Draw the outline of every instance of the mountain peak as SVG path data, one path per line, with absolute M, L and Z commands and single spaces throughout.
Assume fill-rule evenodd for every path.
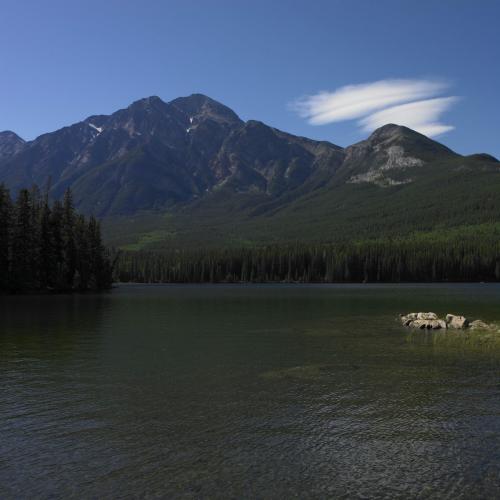
M 130 109 L 136 108 L 141 109 L 156 108 L 161 107 L 167 105 L 162 99 L 157 96 L 150 96 L 138 100 L 133 102 L 129 107 Z
M 374 145 L 378 147 L 383 146 L 399 145 L 404 147 L 409 150 L 417 150 L 421 152 L 432 154 L 457 154 L 442 144 L 408 127 L 395 124 L 386 124 L 373 132 L 366 141 L 361 142 Z
M 500 163 L 500 162 L 497 158 L 492 155 L 485 153 L 478 153 L 474 154 L 468 155 L 468 158 L 494 163 Z
M 0 139 L 3 140 L 14 140 L 22 143 L 26 142 L 24 140 L 14 132 L 10 130 L 3 130 L 5 131 L 0 131 Z
M 213 99 L 203 94 L 197 93 L 188 96 L 176 98 L 168 104 L 193 117 L 197 116 L 198 117 L 211 118 L 217 121 L 224 121 L 232 123 L 239 123 L 241 121 L 237 114 L 228 107 Z
M 15 154 L 23 148 L 25 141 L 15 133 L 9 130 L 5 130 L 0 132 L 0 158 L 4 158 Z
M 200 106 L 207 102 L 211 102 L 223 105 L 206 95 L 201 93 L 194 93 L 187 96 L 181 96 L 171 101 L 176 103 L 189 102 L 194 104 L 198 104 Z
M 12 156 L 19 152 L 23 148 L 26 141 L 10 130 L 5 130 L 2 132 L 0 132 L 0 159 L 7 158 Z
M 390 123 L 382 126 L 373 131 L 367 140 L 380 140 L 395 139 L 399 137 L 411 135 L 423 135 L 407 127 L 395 124 Z

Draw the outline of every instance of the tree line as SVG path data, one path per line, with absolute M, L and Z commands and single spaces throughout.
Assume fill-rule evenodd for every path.
M 71 291 L 101 290 L 110 288 L 112 283 L 112 266 L 110 258 L 102 242 L 99 222 L 92 216 L 87 218 L 75 211 L 70 189 L 66 191 L 63 201 L 49 202 L 48 192 L 42 195 L 36 186 L 31 189 L 21 189 L 14 201 L 8 189 L 0 184 L 0 293 L 15 293 L 47 291 L 65 292 Z
M 253 248 L 210 250 L 170 250 L 159 252 L 143 251 L 122 253 L 115 269 L 115 280 L 122 282 L 162 283 L 272 282 L 330 283 L 335 282 L 435 282 L 500 281 L 500 240 L 497 235 L 481 238 L 454 238 L 439 239 L 431 235 L 425 237 L 417 236 L 395 239 L 384 239 L 342 244 L 313 244 L 276 245 Z
M 443 235 L 439 233 L 415 234 L 405 237 L 375 239 L 357 242 L 280 244 L 240 248 L 206 249 L 167 249 L 160 251 L 127 251 L 114 258 L 103 246 L 99 222 L 92 216 L 86 218 L 74 209 L 71 192 L 67 190 L 62 201 L 49 202 L 48 193 L 41 194 L 38 188 L 21 189 L 13 201 L 8 190 L 0 184 L 0 293 L 42 291 L 72 291 L 101 290 L 110 288 L 113 281 L 151 283 L 288 282 L 315 283 L 348 282 L 389 282 L 500 281 L 500 230 L 466 231 L 459 229 Z

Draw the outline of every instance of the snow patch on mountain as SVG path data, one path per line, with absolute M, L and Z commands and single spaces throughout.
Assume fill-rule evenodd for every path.
M 98 127 L 95 125 L 91 123 L 88 123 L 89 126 L 94 129 L 98 132 L 98 134 L 102 133 L 103 129 L 103 127 Z

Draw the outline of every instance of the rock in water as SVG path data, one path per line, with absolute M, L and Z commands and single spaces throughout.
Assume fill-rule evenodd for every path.
M 404 326 L 419 329 L 445 329 L 449 328 L 456 329 L 466 329 L 477 330 L 500 331 L 500 329 L 495 324 L 488 324 L 480 320 L 477 320 L 470 322 L 465 316 L 448 314 L 446 316 L 446 320 L 440 319 L 434 312 L 412 312 L 405 315 L 401 314 L 400 319 Z
M 469 321 L 463 316 L 459 316 L 450 314 L 446 314 L 446 324 L 447 322 L 449 328 L 459 329 L 463 329 L 468 327 L 469 325 Z
M 417 319 L 422 320 L 438 320 L 438 316 L 435 313 L 431 312 L 418 312 L 417 315 Z
M 400 315 L 401 321 L 404 323 L 408 321 L 423 320 L 437 320 L 439 319 L 437 315 L 435 313 L 431 312 L 411 312 L 406 315 Z
M 416 313 L 410 313 L 407 315 L 401 315 L 400 318 L 403 325 L 409 327 L 421 329 L 446 329 L 447 325 L 445 321 L 439 319 L 435 313 L 429 312 L 426 313 L 422 312 Z
M 446 327 L 446 323 L 441 320 L 435 319 L 418 319 L 414 321 L 413 322 L 411 326 L 416 328 L 423 329 L 432 329 L 434 330 L 443 328 L 443 324 L 444 322 L 444 327 L 445 329 Z

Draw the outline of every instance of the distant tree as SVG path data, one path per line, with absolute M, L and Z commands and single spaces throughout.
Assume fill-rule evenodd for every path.
M 117 281 L 156 282 L 236 282 L 240 281 L 257 282 L 271 281 L 276 282 L 376 282 L 461 281 L 500 281 L 500 241 L 495 234 L 484 236 L 479 243 L 475 237 L 465 238 L 461 233 L 454 238 L 439 239 L 432 234 L 393 240 L 370 240 L 351 243 L 331 244 L 278 245 L 239 249 L 174 249 L 161 252 L 123 252 L 114 269 Z

